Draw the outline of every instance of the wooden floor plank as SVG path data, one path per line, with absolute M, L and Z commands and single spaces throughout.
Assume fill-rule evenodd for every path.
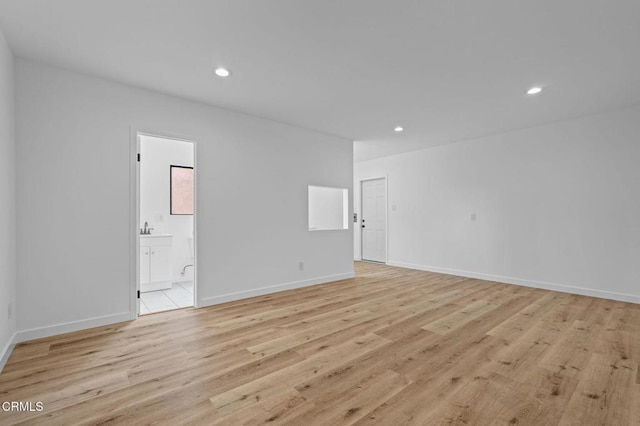
M 457 311 L 452 313 L 445 317 L 423 326 L 424 329 L 435 332 L 439 334 L 445 334 L 453 332 L 459 328 L 481 316 L 497 308 L 500 305 L 484 300 L 477 300 L 463 307 Z
M 640 425 L 640 305 L 369 263 L 357 262 L 355 278 L 252 298 L 201 309 L 187 309 L 145 316 L 133 321 L 36 340 L 17 345 L 0 376 L 0 400 L 43 402 L 43 412 L 0 412 L 0 425 L 27 424 L 66 425 L 122 424 L 129 425 L 164 424 L 220 425 L 239 424 L 343 425 L 506 424 L 531 425 Z
M 572 425 L 591 424 L 616 425 L 631 424 L 633 419 L 629 417 L 633 412 L 633 405 L 637 405 L 639 401 L 629 398 L 634 395 L 635 381 L 635 368 L 630 362 L 621 360 L 617 357 L 610 357 L 598 354 L 591 354 L 584 370 L 582 379 L 579 383 L 560 419 L 559 425 Z

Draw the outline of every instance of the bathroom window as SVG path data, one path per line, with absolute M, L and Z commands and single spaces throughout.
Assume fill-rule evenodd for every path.
M 309 231 L 331 230 L 343 230 L 348 229 L 348 189 L 342 188 L 323 187 L 310 185 L 308 188 L 308 227 Z
M 170 215 L 193 215 L 194 211 L 194 190 L 193 167 L 170 165 Z

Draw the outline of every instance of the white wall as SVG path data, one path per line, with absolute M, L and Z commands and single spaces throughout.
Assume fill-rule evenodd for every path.
M 6 360 L 15 330 L 16 289 L 17 283 L 16 260 L 16 234 L 15 181 L 15 131 L 14 120 L 15 116 L 14 99 L 14 69 L 13 56 L 0 29 L 0 371 Z M 11 303 L 13 313 L 8 318 L 8 307 Z
M 198 237 L 198 305 L 205 305 L 352 275 L 353 235 L 349 232 L 308 232 L 307 187 L 309 183 L 351 188 L 353 179 L 352 142 L 342 139 L 58 69 L 23 60 L 17 60 L 17 134 L 19 227 L 18 248 L 18 327 L 21 339 L 128 319 L 130 310 L 131 242 L 137 229 L 130 229 L 130 143 L 132 128 L 154 134 L 179 135 L 196 142 L 197 229 Z M 307 269 L 298 271 L 298 262 L 304 260 Z
M 355 190 L 359 191 L 359 179 L 388 175 L 389 213 L 389 264 L 483 278 L 629 301 L 640 302 L 640 108 L 632 108 L 394 156 L 355 164 Z M 354 234 L 356 259 L 360 254 L 360 232 Z M 356 211 L 360 209 L 358 192 L 355 198 Z M 476 221 L 470 221 L 471 213 L 476 213 Z
M 193 236 L 193 215 L 170 215 L 170 165 L 176 165 L 193 167 L 194 151 L 192 143 L 146 136 L 142 136 L 140 142 L 141 161 L 140 174 L 140 229 L 146 221 L 150 227 L 154 228 L 153 234 L 169 234 L 173 236 L 172 258 L 173 266 L 173 281 L 178 282 L 193 279 L 193 268 L 188 268 L 183 276 L 179 275 L 185 265 L 192 264 L 189 238 Z

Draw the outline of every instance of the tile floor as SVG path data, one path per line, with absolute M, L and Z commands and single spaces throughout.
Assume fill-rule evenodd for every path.
M 194 304 L 193 281 L 173 283 L 171 289 L 146 292 L 141 293 L 140 310 L 141 315 L 169 310 L 193 306 Z

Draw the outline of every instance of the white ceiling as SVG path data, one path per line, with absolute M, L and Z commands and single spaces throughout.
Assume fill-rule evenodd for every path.
M 0 25 L 14 52 L 19 56 L 171 94 L 353 139 L 356 143 L 357 161 L 631 105 L 640 101 L 640 0 L 499 0 L 473 1 L 451 0 L 225 0 L 0 0 Z M 232 77 L 225 80 L 213 76 L 212 67 L 222 65 L 232 70 Z M 534 85 L 546 86 L 544 94 L 528 98 L 523 91 Z M 398 123 L 406 128 L 400 135 L 392 131 Z

